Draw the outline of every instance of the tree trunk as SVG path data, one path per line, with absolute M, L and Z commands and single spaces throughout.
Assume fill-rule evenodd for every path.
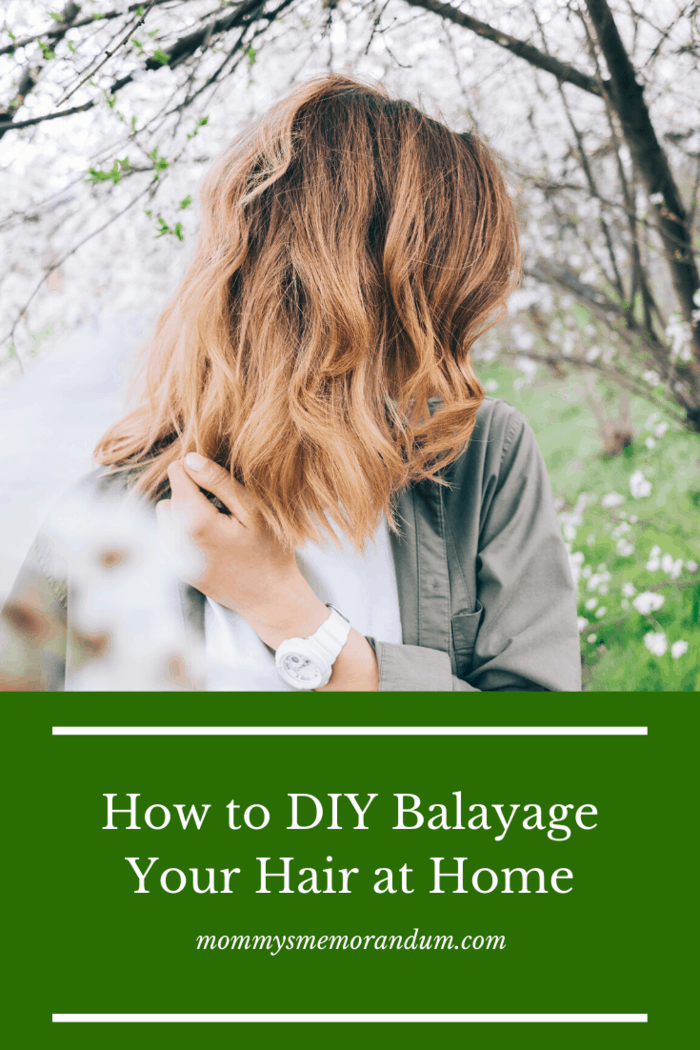
M 600 48 L 608 67 L 610 79 L 605 84 L 605 89 L 619 118 L 625 139 L 635 164 L 643 179 L 649 196 L 661 194 L 663 203 L 654 204 L 662 237 L 664 253 L 683 319 L 691 326 L 694 358 L 685 369 L 678 368 L 679 373 L 686 372 L 691 392 L 690 401 L 685 405 L 689 420 L 696 430 L 700 431 L 700 327 L 693 322 L 693 296 L 700 287 L 700 277 L 694 256 L 688 217 L 665 154 L 657 138 L 643 94 L 643 88 L 636 80 L 635 72 L 621 39 L 607 0 L 586 0 L 586 5 Z

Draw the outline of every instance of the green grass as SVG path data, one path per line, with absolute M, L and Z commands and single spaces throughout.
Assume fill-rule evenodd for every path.
M 632 412 L 635 441 L 621 456 L 603 456 L 597 423 L 586 401 L 580 374 L 561 379 L 546 376 L 541 368 L 531 383 L 522 383 L 523 373 L 492 362 L 478 368 L 481 381 L 498 383 L 492 396 L 501 397 L 522 412 L 532 426 L 545 459 L 568 545 L 579 565 L 578 614 L 589 621 L 581 633 L 583 684 L 589 690 L 700 690 L 700 571 L 686 562 L 700 563 L 700 436 L 688 432 L 663 411 L 642 399 L 633 399 Z M 652 592 L 664 597 L 662 608 L 644 615 L 631 604 L 643 592 Z M 664 553 L 683 563 L 679 573 L 648 565 L 654 547 L 660 548 L 659 563 Z M 630 477 L 639 470 L 653 487 L 649 496 L 634 499 L 630 490 Z M 643 642 L 647 632 L 664 633 L 667 652 L 655 656 Z M 650 450 L 644 441 L 662 421 L 669 427 Z M 612 492 L 625 496 L 623 504 L 603 508 L 600 498 Z M 688 650 L 676 659 L 671 654 L 672 644 L 686 641 Z M 633 586 L 637 594 L 625 596 L 622 585 Z M 585 493 L 589 497 L 584 507 L 578 500 Z M 587 610 L 585 602 L 595 603 L 597 608 Z M 595 611 L 606 609 L 598 619 Z

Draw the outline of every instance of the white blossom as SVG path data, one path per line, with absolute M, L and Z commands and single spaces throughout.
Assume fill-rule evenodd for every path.
M 646 447 L 650 450 L 654 448 L 656 443 L 653 437 L 650 436 L 645 439 L 645 443 Z
M 671 645 L 671 654 L 674 659 L 678 659 L 688 651 L 688 642 L 684 640 L 678 640 Z
M 625 596 L 629 598 L 633 597 L 636 593 L 636 589 L 631 582 L 625 582 L 622 587 L 622 592 Z
M 655 656 L 660 657 L 665 654 L 667 647 L 667 640 L 664 632 L 648 632 L 644 638 L 644 643 L 648 650 Z
M 694 573 L 698 571 L 699 566 L 697 562 L 691 560 L 687 560 L 685 564 L 689 572 Z
M 635 524 L 639 521 L 637 515 L 631 515 L 629 519 L 629 520 L 631 524 Z
M 601 606 L 595 612 L 595 618 L 601 619 L 607 612 L 607 607 Z
M 587 642 L 592 644 L 593 643 L 597 640 L 597 634 L 593 633 L 592 633 L 587 636 Z
M 497 380 L 492 379 L 488 379 L 484 385 L 484 390 L 488 393 L 493 393 L 497 390 L 498 386 Z
M 642 472 L 638 470 L 631 475 L 629 483 L 632 496 L 636 499 L 648 497 L 651 494 L 652 488 L 651 482 L 645 478 Z
M 618 506 L 625 502 L 625 497 L 617 492 L 612 492 L 603 496 L 601 500 L 601 505 L 605 508 L 609 508 Z
M 687 362 L 692 359 L 692 353 L 691 349 L 692 339 L 692 330 L 690 324 L 680 319 L 679 315 L 675 314 L 673 319 L 665 329 L 665 334 L 671 341 L 671 358 Z
M 594 597 L 587 600 L 585 604 L 586 610 L 591 611 L 596 608 L 598 602 L 597 598 Z
M 647 370 L 642 373 L 642 378 L 654 388 L 660 381 L 660 376 L 656 371 L 652 370 Z
M 654 431 L 656 438 L 662 438 L 665 434 L 669 428 L 669 424 L 666 422 L 661 422 L 655 427 Z
M 664 572 L 670 575 L 673 579 L 677 579 L 682 569 L 683 563 L 681 558 L 674 560 L 671 554 L 667 553 L 664 553 L 661 559 L 661 567 Z
M 578 629 L 579 633 L 581 633 L 589 623 L 588 619 L 584 617 L 578 617 L 577 621 Z
M 620 557 L 631 557 L 635 548 L 633 543 L 623 538 L 618 541 L 616 547 L 617 552 Z
M 653 611 L 657 611 L 663 605 L 665 600 L 663 596 L 655 592 L 646 591 L 641 593 L 635 597 L 632 603 L 635 609 L 642 615 L 646 615 Z

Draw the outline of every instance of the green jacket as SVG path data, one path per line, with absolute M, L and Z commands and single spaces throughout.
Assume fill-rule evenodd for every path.
M 369 638 L 378 658 L 381 691 L 456 691 L 543 690 L 574 691 L 581 688 L 576 598 L 544 463 L 530 427 L 518 412 L 501 400 L 486 398 L 478 411 L 475 428 L 466 451 L 441 473 L 449 486 L 425 481 L 400 492 L 397 506 L 401 537 L 391 536 L 399 596 L 403 645 Z M 71 562 L 59 552 L 49 529 L 41 531 L 23 565 L 4 610 L 0 660 L 0 678 L 6 688 L 73 689 L 76 669 L 85 659 L 85 645 L 71 625 Z M 178 589 L 187 650 L 175 677 L 187 688 L 203 688 L 187 652 L 203 651 L 204 595 L 183 583 Z M 124 476 L 96 472 L 82 481 L 81 488 L 97 496 L 110 493 Z

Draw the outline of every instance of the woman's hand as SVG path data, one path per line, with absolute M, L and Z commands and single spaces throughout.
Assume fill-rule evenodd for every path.
M 161 500 L 156 506 L 159 524 L 164 527 L 171 526 L 171 515 L 175 516 L 202 557 L 202 570 L 188 582 L 221 604 L 238 612 L 249 622 L 264 643 L 276 650 L 286 638 L 310 636 L 329 615 L 327 608 L 315 595 L 298 568 L 293 550 L 287 552 L 268 528 L 258 525 L 246 507 L 247 497 L 244 489 L 225 469 L 196 453 L 189 453 L 183 461 L 174 463 L 168 471 L 171 487 L 171 500 Z M 352 628 L 345 645 L 334 663 L 330 680 L 321 690 L 377 690 L 379 686 L 378 666 L 373 649 L 360 633 Z M 214 494 L 230 512 L 230 516 L 218 511 L 202 492 L 202 488 Z
M 172 464 L 168 470 L 172 499 L 159 501 L 156 508 L 159 524 L 183 527 L 202 558 L 203 569 L 198 576 L 186 581 L 222 605 L 237 612 L 249 621 L 265 643 L 275 648 L 286 638 L 294 636 L 305 637 L 314 632 L 328 616 L 328 609 L 314 594 L 298 568 L 293 549 L 285 550 L 271 530 L 258 524 L 248 509 L 245 490 L 224 468 L 196 453 L 190 453 L 184 460 Z M 215 495 L 229 511 L 230 515 L 218 511 L 203 493 L 202 488 Z

